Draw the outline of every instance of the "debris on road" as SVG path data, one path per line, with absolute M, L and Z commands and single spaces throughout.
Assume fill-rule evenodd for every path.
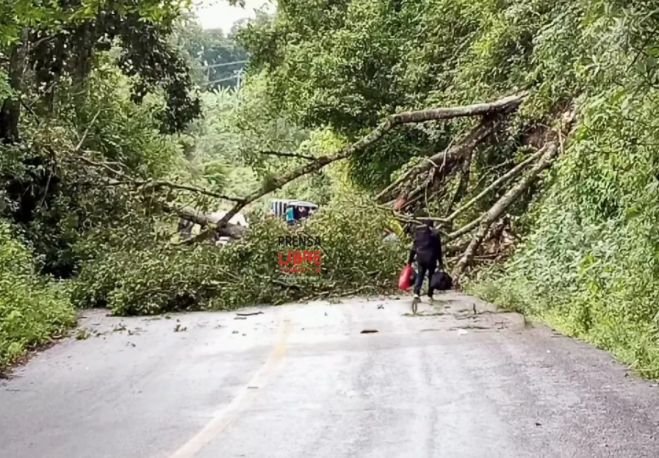
M 369 329 L 365 329 L 361 331 L 361 334 L 377 333 L 380 331 L 376 330 Z
M 259 312 L 240 313 L 235 314 L 239 317 L 245 317 L 249 316 L 260 315 L 264 313 L 261 311 L 257 311 Z
M 84 328 L 78 331 L 76 335 L 76 340 L 84 340 L 90 337 L 91 336 L 91 332 L 88 329 Z

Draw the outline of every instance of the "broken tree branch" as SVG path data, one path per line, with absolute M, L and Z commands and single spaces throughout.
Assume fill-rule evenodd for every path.
M 480 144 L 493 134 L 496 128 L 495 122 L 491 121 L 484 121 L 475 127 L 459 142 L 448 151 L 439 153 L 430 158 L 438 162 L 442 159 L 442 155 L 446 158 L 444 167 L 441 172 L 436 178 L 442 178 L 448 176 L 453 169 L 455 165 L 459 163 Z M 431 170 L 433 166 L 431 162 L 425 162 L 420 164 L 411 171 L 406 179 L 409 181 L 415 177 Z M 424 191 L 425 183 L 408 192 L 402 191 L 401 194 L 406 200 L 412 200 Z
M 205 195 L 219 199 L 236 202 L 242 201 L 242 199 L 240 198 L 223 195 L 206 189 L 194 186 L 177 184 L 169 181 L 161 180 L 144 181 L 136 180 L 132 182 L 144 189 L 157 189 L 165 187 L 167 188 L 187 191 Z
M 264 151 L 259 151 L 256 153 L 263 155 L 269 155 L 281 157 L 285 157 L 296 158 L 314 161 L 317 158 L 314 156 L 297 153 L 287 152 L 274 151 L 270 150 L 266 150 Z
M 462 157 L 466 152 L 470 152 L 475 146 L 486 138 L 492 133 L 493 127 L 490 122 L 481 122 L 467 133 L 460 142 L 426 159 L 416 166 L 412 168 L 376 196 L 376 200 L 380 202 L 388 200 L 392 193 L 404 183 L 410 181 L 415 177 L 435 167 L 441 161 L 444 165 L 448 163 L 452 163 Z M 416 194 L 415 191 L 409 194 Z
M 145 189 L 151 188 L 156 189 L 163 187 L 168 187 L 174 189 L 179 189 L 207 195 L 221 199 L 231 200 L 235 202 L 240 202 L 240 199 L 224 196 L 204 189 L 186 185 L 180 185 L 166 181 L 158 181 L 140 180 L 112 167 L 107 162 L 97 162 L 82 156 L 76 156 L 76 159 L 94 167 L 101 168 L 110 172 L 114 175 L 122 179 L 122 181 L 116 181 L 108 183 L 111 185 L 129 185 Z M 181 218 L 196 223 L 203 227 L 215 227 L 219 225 L 211 220 L 210 216 L 189 207 L 178 207 L 172 204 L 165 202 L 160 202 L 162 209 L 167 212 L 175 214 Z M 245 233 L 245 228 L 237 225 L 227 223 L 217 228 L 220 236 L 224 235 L 234 238 L 239 238 Z
M 94 161 L 83 156 L 78 156 L 77 159 L 91 166 L 104 169 L 119 177 L 123 178 L 124 181 L 111 182 L 112 185 L 129 184 L 147 190 L 152 189 L 157 190 L 161 188 L 166 188 L 182 190 L 213 197 L 218 199 L 236 202 L 240 202 L 242 199 L 221 194 L 197 186 L 179 184 L 164 180 L 143 180 L 132 177 L 125 173 L 110 166 L 111 163 Z
M 542 155 L 542 151 L 538 151 L 503 175 L 493 182 L 480 193 L 469 201 L 457 209 L 445 218 L 446 221 L 452 221 L 460 214 L 469 208 L 493 190 L 503 183 L 516 176 L 529 164 L 537 159 Z
M 511 111 L 516 109 L 527 96 L 527 92 L 522 92 L 500 99 L 494 102 L 477 104 L 459 107 L 430 109 L 426 110 L 399 113 L 390 117 L 390 121 L 395 125 L 411 123 L 417 123 L 434 120 L 450 119 L 451 118 L 485 115 Z
M 458 279 L 462 274 L 475 255 L 476 251 L 486 235 L 490 227 L 503 213 L 535 180 L 540 172 L 550 167 L 557 155 L 558 149 L 556 143 L 550 142 L 543 147 L 542 152 L 542 156 L 525 176 L 495 203 L 479 220 L 480 222 L 479 229 L 454 268 L 452 274 L 455 279 Z

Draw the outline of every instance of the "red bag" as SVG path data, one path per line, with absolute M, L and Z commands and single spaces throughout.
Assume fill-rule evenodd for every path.
M 410 264 L 407 264 L 402 271 L 399 277 L 399 281 L 398 285 L 400 290 L 406 291 L 410 288 L 413 282 L 414 274 L 414 270 Z

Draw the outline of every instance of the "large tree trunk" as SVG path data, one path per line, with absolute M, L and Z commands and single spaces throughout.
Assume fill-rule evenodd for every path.
M 25 69 L 25 63 L 27 55 L 29 31 L 25 29 L 22 34 L 22 38 L 21 42 L 15 45 L 10 54 L 8 73 L 10 86 L 14 93 L 2 102 L 2 106 L 0 110 L 0 139 L 5 143 L 11 143 L 16 142 L 20 139 L 19 126 L 19 122 L 21 110 L 20 99 L 23 87 L 23 77 Z
M 165 204 L 164 209 L 179 216 L 182 219 L 198 224 L 203 227 L 215 227 L 218 225 L 211 220 L 210 216 L 193 208 L 187 207 L 176 207 L 169 204 Z M 218 235 L 225 236 L 235 239 L 241 238 L 245 233 L 247 229 L 244 227 L 237 225 L 228 223 L 225 225 L 218 228 Z

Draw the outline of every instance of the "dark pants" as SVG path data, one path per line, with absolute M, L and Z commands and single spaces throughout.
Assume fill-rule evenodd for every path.
M 415 280 L 414 290 L 414 294 L 420 295 L 423 284 L 424 277 L 427 275 L 428 279 L 428 296 L 431 297 L 433 296 L 433 290 L 431 286 L 432 277 L 436 269 L 436 262 L 431 264 L 418 263 L 418 271 Z

